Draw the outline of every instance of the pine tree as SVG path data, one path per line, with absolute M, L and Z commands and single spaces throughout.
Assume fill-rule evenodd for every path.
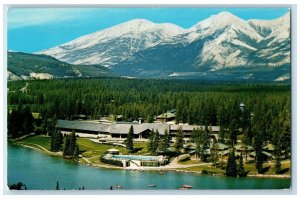
M 132 124 L 131 126 L 128 133 L 127 138 L 125 141 L 126 147 L 129 151 L 131 154 L 134 150 L 134 146 L 133 144 L 134 132 Z
M 63 156 L 66 157 L 70 155 L 69 149 L 70 147 L 70 137 L 71 136 L 67 135 L 65 137 L 64 147 L 63 152 Z
M 159 149 L 164 152 L 170 147 L 170 135 L 166 129 L 163 136 L 162 134 L 162 139 L 160 141 L 160 145 Z
M 51 145 L 50 150 L 52 151 L 56 151 L 56 142 L 55 144 L 56 140 L 56 136 L 57 136 L 55 132 L 54 131 L 51 135 Z
M 149 137 L 148 142 L 148 143 L 147 147 L 149 152 L 153 155 L 155 155 L 158 149 L 160 142 L 160 136 L 157 130 L 156 131 L 155 133 L 153 130 L 152 130 Z
M 155 134 L 154 136 L 154 132 L 153 129 L 150 133 L 148 140 L 148 142 L 147 146 L 148 152 L 150 152 L 152 155 L 154 152 L 154 140 Z
M 211 162 L 212 162 L 215 167 L 218 160 L 218 150 L 217 145 L 218 144 L 214 143 L 211 149 L 211 155 L 210 153 L 211 157 Z
M 160 136 L 158 130 L 156 130 L 154 135 L 153 150 L 154 154 L 156 154 L 156 152 L 158 149 L 159 144 L 160 140 Z
M 272 128 L 273 134 L 273 140 L 272 140 L 275 147 L 275 152 L 274 150 L 275 158 L 275 172 L 276 174 L 280 173 L 281 169 L 281 157 L 280 159 L 281 153 L 281 139 L 280 131 L 282 131 L 282 127 L 278 119 L 275 119 L 273 122 Z
M 202 128 L 196 130 L 197 134 L 196 141 L 196 154 L 200 157 L 201 161 L 206 162 L 207 160 L 207 152 L 206 152 L 210 147 L 210 139 L 209 132 L 206 125 L 205 130 Z
M 239 159 L 239 163 L 237 168 L 237 172 L 240 177 L 243 177 L 244 176 L 246 172 L 245 171 L 243 160 L 243 156 L 241 152 Z
M 183 132 L 181 128 L 179 128 L 176 135 L 175 145 L 174 146 L 176 150 L 176 152 L 179 154 L 180 153 L 182 148 L 183 148 L 184 140 L 184 136 Z
M 57 181 L 56 186 L 56 190 L 60 190 L 59 181 Z
M 73 153 L 73 158 L 74 160 L 78 160 L 79 154 L 79 147 L 77 143 Z
M 255 136 L 255 145 L 254 149 L 255 147 L 256 159 L 256 168 L 259 174 L 260 172 L 260 175 L 263 171 L 263 152 L 262 154 L 263 148 L 263 139 L 261 133 L 258 131 Z
M 228 156 L 228 160 L 226 170 L 226 175 L 229 176 L 236 177 L 238 173 L 237 169 L 236 158 L 234 152 L 235 151 L 231 151 Z

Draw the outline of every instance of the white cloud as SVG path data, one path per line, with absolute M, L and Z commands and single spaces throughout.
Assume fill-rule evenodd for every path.
M 77 8 L 10 8 L 8 11 L 7 21 L 8 21 L 8 29 L 17 28 L 28 26 L 31 26 L 44 24 L 64 22 L 69 21 L 82 16 L 82 14 L 87 13 L 87 9 Z

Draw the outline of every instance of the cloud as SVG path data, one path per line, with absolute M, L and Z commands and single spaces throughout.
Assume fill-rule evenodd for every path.
M 86 12 L 87 14 L 87 9 L 77 8 L 10 8 L 7 15 L 8 27 L 9 29 L 18 28 L 29 26 L 32 26 L 46 24 L 57 23 L 69 21 L 82 17 Z

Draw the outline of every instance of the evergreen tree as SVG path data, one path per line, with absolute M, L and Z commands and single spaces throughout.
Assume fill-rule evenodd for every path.
M 217 145 L 218 144 L 214 143 L 210 151 L 211 151 L 210 158 L 211 156 L 211 162 L 212 162 L 215 167 L 218 160 L 218 156 L 219 158 L 218 154 L 218 150 Z
M 150 132 L 150 134 L 148 139 L 148 143 L 147 145 L 148 153 L 149 151 L 152 155 L 154 152 L 154 140 L 155 134 L 153 130 Z
M 279 132 L 281 131 L 282 133 L 282 128 L 283 128 L 278 120 L 279 119 L 274 119 L 272 126 L 273 136 L 273 140 L 272 140 L 275 147 L 275 152 L 274 150 L 275 158 L 275 172 L 276 174 L 280 173 L 281 169 L 281 157 L 280 159 L 281 153 L 281 135 L 283 134 Z
M 29 106 L 25 106 L 22 110 L 22 114 L 21 112 L 23 119 L 23 134 L 28 134 L 33 133 L 34 127 L 34 120 L 32 114 L 32 113 Z
M 158 149 L 159 144 L 160 140 L 160 136 L 158 130 L 156 130 L 154 135 L 153 150 L 155 155 L 156 153 L 156 152 Z
M 254 149 L 255 147 L 256 159 L 256 168 L 259 174 L 260 172 L 260 175 L 263 171 L 263 152 L 262 154 L 263 148 L 263 139 L 261 134 L 262 133 L 258 131 L 255 136 L 255 145 Z
M 201 161 L 206 162 L 207 160 L 207 151 L 210 147 L 210 137 L 209 132 L 206 125 L 205 130 L 202 128 L 196 130 L 197 134 L 196 141 L 196 154 L 200 157 Z
M 149 137 L 148 142 L 148 143 L 147 147 L 149 152 L 153 155 L 155 155 L 158 149 L 160 142 L 160 136 L 157 130 L 155 132 L 152 130 Z
M 70 146 L 70 137 L 71 136 L 67 135 L 65 137 L 64 147 L 63 152 L 63 156 L 66 157 L 70 155 L 70 150 L 69 152 Z
M 243 156 L 241 152 L 239 159 L 239 163 L 237 168 L 237 172 L 240 177 L 244 176 L 246 172 L 245 171 L 243 160 Z
M 175 145 L 174 146 L 176 150 L 176 151 L 178 154 L 182 151 L 180 150 L 183 149 L 184 140 L 184 136 L 183 132 L 181 128 L 179 128 L 176 135 Z
M 61 151 L 62 149 L 63 140 L 63 136 L 62 136 L 61 132 L 55 129 L 51 136 L 51 148 L 50 150 L 54 152 Z
M 57 181 L 56 184 L 56 190 L 60 190 L 59 181 Z
M 235 151 L 231 151 L 228 156 L 228 160 L 226 170 L 226 175 L 229 176 L 236 177 L 238 174 L 237 168 L 236 159 L 234 152 Z
M 126 147 L 129 151 L 131 154 L 134 150 L 134 146 L 133 144 L 134 132 L 132 124 L 131 126 L 128 133 L 127 138 L 125 141 Z
M 78 160 L 79 154 L 80 150 L 79 152 L 79 147 L 77 143 L 73 153 L 73 158 L 74 160 Z
M 73 156 L 74 151 L 77 145 L 77 141 L 75 131 L 73 131 L 70 136 L 70 140 L 69 151 L 70 155 Z
M 168 150 L 166 149 L 170 147 L 170 135 L 166 129 L 163 136 L 162 134 L 162 139 L 160 141 L 160 145 L 159 147 L 160 151 L 166 152 L 164 151 Z

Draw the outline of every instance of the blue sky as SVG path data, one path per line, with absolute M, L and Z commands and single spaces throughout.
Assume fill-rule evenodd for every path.
M 7 20 L 8 32 L 7 36 L 8 48 L 10 50 L 26 52 L 35 52 L 59 45 L 81 36 L 125 22 L 133 19 L 140 18 L 147 19 L 156 23 L 173 23 L 187 29 L 202 20 L 207 18 L 212 15 L 223 11 L 227 11 L 245 20 L 252 19 L 274 19 L 283 15 L 290 10 L 287 8 L 10 8 L 8 11 Z

